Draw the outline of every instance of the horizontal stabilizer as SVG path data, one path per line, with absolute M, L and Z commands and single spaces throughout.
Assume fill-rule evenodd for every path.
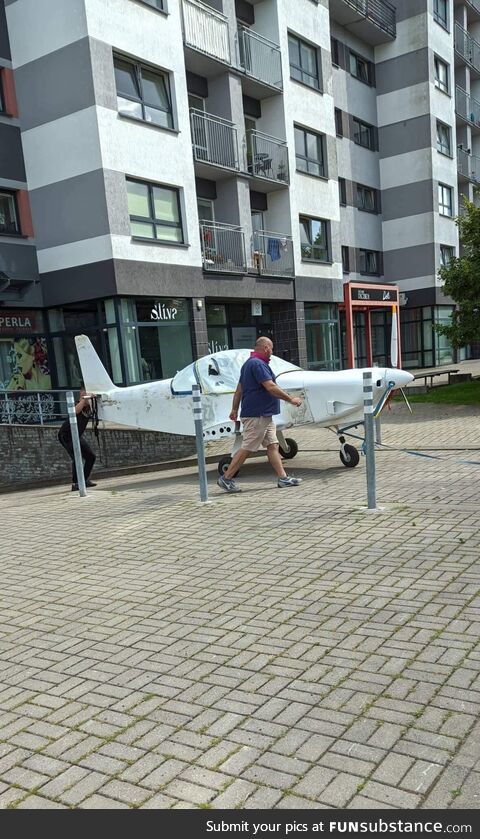
M 107 372 L 93 346 L 89 338 L 85 335 L 75 336 L 75 341 L 85 387 L 87 393 L 99 394 L 118 389 L 111 380 Z

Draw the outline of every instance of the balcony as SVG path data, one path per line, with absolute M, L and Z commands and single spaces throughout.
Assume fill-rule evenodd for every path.
M 385 0 L 330 0 L 330 11 L 332 18 L 344 26 L 355 35 L 373 46 L 392 41 L 396 36 L 396 8 Z
M 220 117 L 192 108 L 190 112 L 190 120 L 193 152 L 194 160 L 199 163 L 219 167 L 228 171 L 239 171 L 239 165 L 237 133 L 234 123 Z M 199 172 L 200 175 L 209 173 Z
M 478 131 L 480 131 L 480 103 L 464 90 L 460 87 L 456 86 L 455 103 L 456 114 L 460 121 L 465 121 Z
M 457 151 L 457 168 L 460 181 L 470 181 L 476 183 L 480 183 L 480 157 L 476 155 L 473 155 L 462 148 L 458 146 Z
M 295 272 L 294 267 L 293 242 L 291 237 L 281 234 L 261 230 L 253 232 L 253 252 L 252 257 L 254 269 L 261 275 L 273 276 L 294 277 Z
M 468 32 L 461 27 L 459 23 L 455 23 L 454 45 L 457 65 L 463 62 L 467 63 L 476 74 L 480 77 L 480 44 L 470 36 Z
M 231 65 L 229 30 L 227 17 L 199 0 L 182 0 L 183 37 L 185 46 L 205 56 L 225 64 Z M 208 74 L 208 69 L 205 63 L 200 60 L 198 64 L 192 66 L 192 69 Z
M 238 26 L 238 57 L 239 69 L 244 72 L 250 83 L 244 85 L 244 92 L 258 98 L 265 96 L 265 91 L 260 87 L 265 85 L 281 92 L 283 88 L 280 47 L 260 34 L 246 27 Z M 267 95 L 272 95 L 270 90 Z
M 246 132 L 247 146 L 247 170 L 254 179 L 275 183 L 275 187 L 282 187 L 289 184 L 288 151 L 286 142 L 261 132 L 255 129 L 251 129 Z
M 480 19 L 480 0 L 454 0 L 454 5 L 457 6 L 461 5 L 466 7 L 467 17 L 468 23 L 472 22 L 478 22 Z
M 200 220 L 200 232 L 203 267 L 204 271 L 210 273 L 232 273 L 245 274 L 247 270 L 243 229 L 239 226 Z

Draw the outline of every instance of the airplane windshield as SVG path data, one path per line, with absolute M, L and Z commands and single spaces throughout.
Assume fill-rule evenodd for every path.
M 237 386 L 242 365 L 249 358 L 251 350 L 245 349 L 220 351 L 202 358 L 177 373 L 171 384 L 172 393 L 177 395 L 191 393 L 192 385 L 199 384 L 203 395 L 233 393 Z M 271 356 L 270 365 L 276 376 L 300 369 L 296 366 L 276 356 Z

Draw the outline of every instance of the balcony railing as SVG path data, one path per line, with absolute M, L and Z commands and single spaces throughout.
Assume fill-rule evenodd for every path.
M 286 142 L 251 128 L 247 133 L 247 170 L 252 176 L 289 183 L 288 150 Z
M 193 153 L 195 160 L 238 171 L 239 167 L 237 132 L 233 123 L 220 117 L 195 109 L 190 109 L 190 117 Z
M 461 87 L 457 86 L 455 100 L 456 113 L 465 120 L 473 125 L 480 126 L 480 103 L 464 90 Z
M 239 62 L 240 67 L 249 76 L 281 90 L 283 86 L 280 49 L 279 45 L 246 27 L 238 26 L 238 40 Z
M 396 8 L 384 0 L 343 0 L 348 6 L 374 23 L 380 28 L 393 37 L 396 37 Z
M 183 24 L 184 43 L 190 47 L 227 64 L 231 62 L 228 20 L 226 16 L 215 10 L 198 0 L 182 0 Z
M 281 234 L 262 230 L 253 232 L 253 255 L 252 253 L 253 267 L 262 275 L 283 276 L 294 277 L 294 272 L 293 242 L 291 237 Z
M 473 9 L 480 15 L 480 0 L 466 0 L 467 5 Z
M 204 270 L 209 272 L 246 273 L 246 263 L 244 233 L 242 228 L 237 226 L 201 220 L 200 225 L 200 231 L 203 266 Z
M 455 23 L 455 35 L 454 39 L 455 51 L 472 67 L 478 72 L 480 72 L 480 44 L 470 36 L 468 32 L 461 27 L 459 23 Z
M 457 147 L 457 165 L 458 173 L 471 181 L 478 183 L 480 182 L 480 157 L 469 153 L 464 149 Z

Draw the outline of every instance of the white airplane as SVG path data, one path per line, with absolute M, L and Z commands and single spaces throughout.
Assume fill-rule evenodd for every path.
M 88 337 L 80 334 L 75 340 L 86 391 L 97 396 L 98 419 L 137 428 L 182 435 L 195 436 L 192 402 L 192 385 L 198 384 L 201 390 L 205 441 L 213 441 L 228 437 L 235 438 L 232 454 L 222 457 L 218 466 L 220 474 L 227 468 L 232 456 L 242 446 L 241 424 L 229 420 L 233 395 L 238 382 L 241 366 L 250 357 L 250 349 L 220 351 L 201 358 L 177 373 L 173 378 L 118 388 L 111 380 Z M 295 440 L 284 437 L 284 429 L 311 423 L 332 429 L 337 435 L 340 443 L 340 459 L 346 467 L 355 467 L 359 461 L 359 451 L 345 441 L 344 433 L 363 422 L 363 369 L 351 369 L 334 372 L 307 371 L 273 355 L 269 362 L 280 387 L 292 395 L 303 399 L 300 409 L 281 400 L 281 413 L 274 417 L 281 455 L 290 460 L 299 451 Z M 411 374 L 400 369 L 371 367 L 375 413 L 380 413 L 393 389 L 402 388 L 414 379 Z

